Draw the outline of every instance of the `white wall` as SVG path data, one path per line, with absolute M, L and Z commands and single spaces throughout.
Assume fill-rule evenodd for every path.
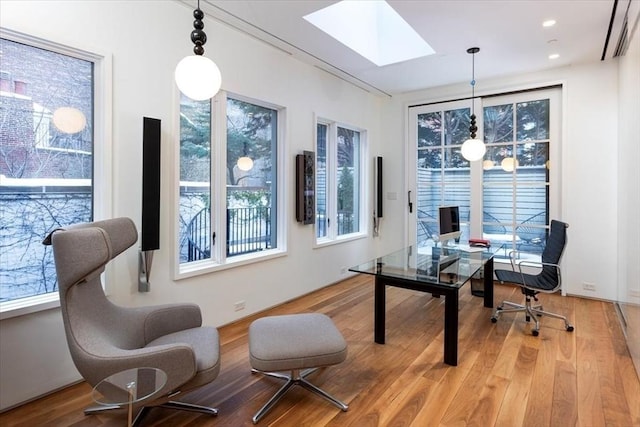
M 638 374 L 640 376 L 640 261 L 640 207 L 640 169 L 638 165 L 640 158 L 640 90 L 640 24 L 636 21 L 635 32 L 631 35 L 629 48 L 625 56 L 620 59 L 619 88 L 619 130 L 618 183 L 619 263 L 618 299 L 620 308 L 626 320 L 626 340 Z
M 617 189 L 618 138 L 617 61 L 610 60 L 555 69 L 543 72 L 484 81 L 477 77 L 476 94 L 481 95 L 562 83 L 563 87 L 563 133 L 561 167 L 561 219 L 569 223 L 569 240 L 563 259 L 563 285 L 566 293 L 610 300 L 616 300 L 618 246 L 617 207 L 618 194 Z M 406 131 L 407 105 L 455 99 L 469 96 L 469 84 L 461 84 L 408 93 L 395 97 L 384 111 L 391 116 L 403 110 L 403 120 L 384 129 L 383 140 L 395 140 L 398 133 Z M 395 205 L 394 217 L 402 218 L 406 216 L 406 196 L 403 172 L 392 176 L 386 176 L 391 182 L 384 184 L 391 188 L 399 188 L 403 196 L 403 202 Z M 582 287 L 583 282 L 593 283 L 598 288 L 596 292 L 584 291 Z M 397 225 L 393 228 L 397 232 L 394 244 L 400 245 L 399 239 L 403 229 Z M 405 164 L 395 159 L 401 171 L 405 169 Z
M 0 5 L 0 26 L 85 50 L 113 55 L 113 216 L 128 216 L 140 223 L 142 116 L 162 119 L 162 171 L 161 250 L 155 253 L 150 293 L 137 293 L 137 253 L 132 248 L 116 262 L 109 289 L 115 302 L 125 305 L 140 305 L 187 301 L 198 303 L 202 309 L 205 324 L 219 326 L 345 278 L 340 270 L 374 256 L 375 241 L 369 238 L 313 250 L 313 227 L 297 225 L 294 213 L 294 156 L 304 150 L 314 150 L 314 113 L 369 130 L 370 157 L 378 154 L 380 113 L 380 99 L 352 85 L 294 59 L 284 53 L 213 20 L 204 22 L 207 35 L 206 54 L 218 64 L 222 73 L 224 90 L 286 107 L 286 184 L 289 254 L 284 257 L 175 282 L 169 267 L 173 258 L 171 239 L 174 146 L 178 130 L 174 125 L 174 116 L 177 112 L 177 90 L 173 81 L 173 70 L 180 59 L 191 52 L 192 10 L 177 2 L 157 1 L 41 1 L 3 1 Z M 0 321 L 0 409 L 4 409 L 80 379 L 69 358 L 59 310 L 55 309 Z M 246 310 L 235 313 L 233 306 L 239 300 L 246 300 Z
M 625 56 L 620 58 L 619 113 L 620 120 L 619 127 L 619 166 L 617 170 L 619 183 L 618 192 L 618 210 L 620 230 L 620 282 L 622 286 L 619 295 L 619 300 L 636 304 L 640 304 L 640 240 L 640 218 L 640 169 L 638 165 L 640 158 L 640 94 L 640 25 L 636 25 L 636 32 L 632 36 L 628 51 Z

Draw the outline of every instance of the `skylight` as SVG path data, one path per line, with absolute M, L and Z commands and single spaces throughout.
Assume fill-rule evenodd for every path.
M 374 0 L 344 0 L 305 16 L 304 19 L 378 66 L 383 66 L 433 54 L 434 50 L 386 1 Z

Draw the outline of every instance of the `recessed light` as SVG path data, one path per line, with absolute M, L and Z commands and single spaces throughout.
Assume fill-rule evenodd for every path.
M 556 53 L 552 54 L 551 53 L 548 57 L 548 58 L 554 60 L 552 59 L 556 59 L 560 57 L 560 55 Z
M 547 20 L 542 23 L 543 27 L 551 27 L 555 25 L 556 23 L 556 21 L 552 19 L 548 20 Z
M 341 1 L 305 16 L 306 20 L 348 47 L 379 66 L 387 65 L 436 53 L 427 42 L 385 1 L 361 0 L 359 1 Z

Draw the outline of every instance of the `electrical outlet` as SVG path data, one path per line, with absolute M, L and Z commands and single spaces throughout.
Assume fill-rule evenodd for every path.
M 235 311 L 240 311 L 245 309 L 245 301 L 243 300 L 235 303 L 234 306 Z
M 592 283 L 584 282 L 583 283 L 583 289 L 587 291 L 595 292 L 596 290 L 596 285 Z

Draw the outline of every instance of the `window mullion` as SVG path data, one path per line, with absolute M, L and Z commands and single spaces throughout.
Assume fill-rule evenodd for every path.
M 332 123 L 329 129 L 330 131 L 327 140 L 327 163 L 328 176 L 327 180 L 329 184 L 327 187 L 327 216 L 328 220 L 327 229 L 327 237 L 333 241 L 337 236 L 337 228 L 338 224 L 337 217 L 337 188 L 338 184 L 337 177 L 337 125 Z
M 226 257 L 227 223 L 226 201 L 227 199 L 226 188 L 226 167 L 227 101 L 227 93 L 222 91 L 212 100 L 211 133 L 211 199 L 210 203 L 212 216 L 211 221 L 212 227 L 211 232 L 215 234 L 215 242 L 212 240 L 211 253 L 212 259 L 218 263 L 224 264 Z

